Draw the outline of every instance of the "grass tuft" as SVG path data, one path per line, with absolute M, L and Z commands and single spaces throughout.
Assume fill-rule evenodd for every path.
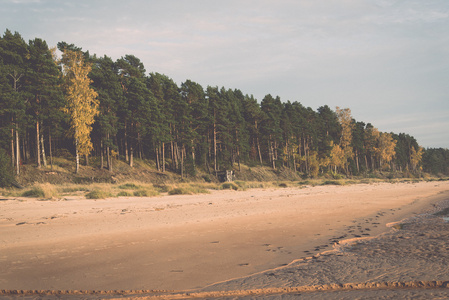
M 132 196 L 132 194 L 126 191 L 120 191 L 117 195 L 117 197 L 127 197 Z
M 396 224 L 392 226 L 391 227 L 397 230 L 401 230 L 404 229 L 404 224 L 400 223 L 401 224 Z
M 435 213 L 434 215 L 439 216 L 445 216 L 449 215 L 449 208 L 446 208 L 440 211 Z
M 120 189 L 136 189 L 136 190 L 140 188 L 139 186 L 133 183 L 126 183 L 119 186 Z
M 148 197 L 160 195 L 158 194 L 160 193 L 156 190 L 143 189 L 139 189 L 139 190 L 134 191 L 133 195 L 137 197 Z
M 345 185 L 345 182 L 344 181 L 334 180 L 327 180 L 323 182 L 322 185 Z
M 169 191 L 168 192 L 169 195 L 183 195 L 190 194 L 192 193 L 187 190 L 183 188 L 175 188 Z

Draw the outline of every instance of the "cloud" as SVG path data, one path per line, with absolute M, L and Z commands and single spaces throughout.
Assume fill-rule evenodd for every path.
M 127 54 L 133 54 L 142 60 L 148 72 L 164 73 L 179 82 L 190 79 L 204 86 L 215 85 L 241 89 L 243 93 L 254 94 L 260 101 L 266 93 L 281 96 L 282 100 L 299 101 L 315 109 L 323 104 L 352 108 L 358 120 L 398 128 L 421 132 L 427 127 L 415 127 L 421 124 L 434 124 L 434 131 L 447 124 L 428 117 L 414 124 L 404 119 L 399 123 L 393 122 L 395 116 L 413 116 L 447 111 L 449 88 L 445 82 L 449 75 L 449 2 L 442 0 L 419 1 L 415 0 L 400 1 L 396 0 L 324 0 L 308 1 L 280 0 L 275 2 L 267 0 L 223 1 L 208 0 L 138 1 L 99 0 L 93 1 L 34 1 L 9 1 L 0 8 L 0 25 L 18 31 L 27 39 L 42 37 L 51 45 L 63 40 L 101 56 L 105 54 L 115 59 Z

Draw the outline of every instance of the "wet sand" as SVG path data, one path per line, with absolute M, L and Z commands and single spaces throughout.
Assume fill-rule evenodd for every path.
M 393 232 L 386 224 L 415 216 L 448 199 L 449 182 L 391 183 L 334 186 L 237 191 L 215 191 L 207 195 L 154 197 L 150 198 L 121 198 L 94 200 L 72 197 L 58 201 L 39 201 L 35 199 L 9 199 L 0 201 L 0 290 L 173 290 L 177 291 L 188 290 L 206 293 L 306 286 L 341 283 L 428 281 L 448 279 L 446 271 L 437 265 L 444 265 L 445 254 L 434 249 L 442 249 L 447 252 L 447 238 L 439 225 L 434 225 L 430 235 L 417 238 L 405 235 L 415 230 Z M 433 235 L 444 244 L 434 244 L 418 240 Z M 403 234 L 388 247 L 389 234 Z M 420 242 L 431 248 L 418 250 Z M 397 240 L 406 246 L 399 250 Z M 141 292 L 140 297 L 151 295 Z M 436 261 L 429 265 L 430 257 Z M 424 256 L 418 263 L 416 258 Z

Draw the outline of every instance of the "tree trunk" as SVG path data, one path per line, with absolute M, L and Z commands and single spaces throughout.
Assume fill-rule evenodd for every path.
M 181 149 L 181 178 L 184 178 L 184 149 L 185 151 L 184 145 Z
M 104 167 L 104 147 L 103 142 L 104 141 L 100 140 L 100 169 L 102 170 Z
M 124 143 L 125 157 L 125 161 L 128 162 L 129 162 L 129 158 L 128 147 L 127 135 L 127 131 L 126 122 L 125 124 L 124 139 Z
M 239 172 L 241 171 L 240 160 L 240 149 L 238 145 L 237 147 L 237 156 L 238 166 Z
M 269 154 L 273 170 L 274 169 L 276 169 L 274 154 L 273 143 L 271 141 L 271 136 L 270 134 L 269 143 Z
M 133 147 L 132 142 L 130 146 L 129 157 L 129 163 L 130 167 L 133 167 Z
M 259 140 L 259 138 L 257 135 L 256 142 L 257 142 L 258 154 L 261 167 L 262 165 L 263 167 L 263 162 L 261 152 Z
M 165 143 L 162 143 L 162 172 L 165 172 Z
M 175 143 L 173 140 L 170 143 L 171 150 L 172 164 L 172 169 L 175 170 L 177 169 L 177 159 Z
M 107 155 L 107 163 L 109 172 L 112 172 L 113 168 L 112 163 L 112 156 L 110 154 L 110 147 L 108 146 L 106 147 Z
M 305 163 L 305 170 L 308 174 L 309 173 L 308 162 L 308 147 L 306 143 L 306 139 L 304 138 L 304 147 Z
M 140 133 L 137 133 L 138 135 L 137 139 L 138 145 L 139 159 L 142 159 L 142 151 L 141 138 Z
M 216 125 L 215 120 L 213 124 L 213 128 L 214 150 L 214 170 L 216 174 L 218 170 L 217 167 L 217 138 Z M 215 111 L 214 113 L 214 119 L 215 117 Z
M 274 155 L 273 160 L 275 161 L 275 165 L 279 157 L 278 154 L 278 142 L 276 141 L 276 137 L 274 140 Z
M 44 143 L 44 138 L 43 134 L 41 134 L 40 139 L 41 145 L 42 159 L 44 167 L 47 167 L 47 163 L 46 159 Z
M 155 150 L 156 154 L 156 167 L 158 171 L 161 171 L 160 162 L 159 154 L 160 150 L 160 148 L 158 145 Z
M 196 170 L 195 152 L 195 149 L 193 145 L 191 148 L 192 164 L 193 170 Z M 194 145 L 194 141 L 192 139 L 191 144 Z
M 15 153 L 14 136 L 14 129 L 11 129 L 11 162 L 13 169 L 15 166 Z
M 255 121 L 255 128 L 257 133 L 256 136 L 256 140 L 258 151 L 258 153 L 261 167 L 263 164 L 263 162 L 261 154 L 259 139 L 259 136 L 257 128 L 258 128 L 257 121 Z
M 293 162 L 295 174 L 297 172 L 297 168 L 295 156 L 293 153 Z
M 75 173 L 78 174 L 79 172 L 79 157 L 78 146 L 78 142 L 76 138 L 75 141 L 75 146 L 76 156 L 75 154 L 76 158 L 76 166 Z
M 51 130 L 49 133 L 49 152 L 50 162 L 51 170 L 53 170 L 53 164 L 52 149 L 52 139 Z
M 37 167 L 39 168 L 41 167 L 40 148 L 40 126 L 39 121 L 36 121 L 36 151 Z

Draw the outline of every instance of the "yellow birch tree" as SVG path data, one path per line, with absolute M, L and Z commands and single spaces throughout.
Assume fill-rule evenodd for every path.
M 410 161 L 412 168 L 413 171 L 416 172 L 417 167 L 419 164 L 421 162 L 424 150 L 422 147 L 418 147 L 418 150 L 417 150 L 413 147 L 411 147 L 410 160 Z M 420 169 L 421 171 L 421 168 Z
M 65 49 L 62 56 L 63 72 L 65 82 L 67 105 L 64 110 L 70 115 L 71 125 L 74 136 L 76 152 L 76 174 L 79 170 L 79 156 L 82 155 L 88 156 L 93 147 L 91 140 L 90 135 L 94 121 L 94 117 L 99 114 L 99 101 L 97 98 L 97 94 L 90 86 L 92 80 L 87 76 L 91 70 L 91 65 L 85 62 L 81 51 L 74 51 Z
M 352 121 L 351 110 L 348 108 L 340 109 L 337 105 L 336 110 L 337 117 L 339 122 L 342 127 L 342 132 L 339 145 L 344 154 L 344 165 L 346 173 L 348 173 L 348 160 L 354 156 L 353 152 L 353 148 L 351 147 L 352 139 L 352 133 L 354 128 L 354 124 Z
M 395 154 L 395 148 L 397 141 L 393 139 L 392 135 L 389 133 L 380 133 L 379 138 L 379 151 L 380 167 L 387 167 L 393 158 Z
M 342 148 L 338 145 L 333 145 L 332 148 L 330 155 L 330 160 L 331 160 L 330 164 L 334 167 L 334 173 L 337 173 L 337 168 L 344 168 L 345 166 L 345 154 Z

